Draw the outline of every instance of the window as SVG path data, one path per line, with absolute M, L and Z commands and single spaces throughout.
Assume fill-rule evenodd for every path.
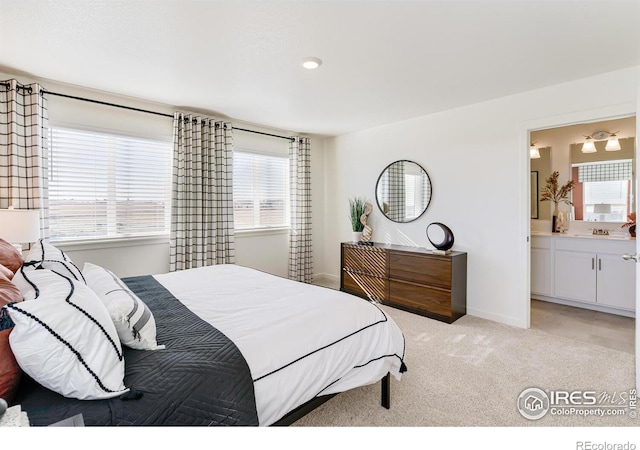
M 240 230 L 284 227 L 288 227 L 290 222 L 289 217 L 289 167 L 288 156 L 276 156 L 235 150 L 234 155 L 234 172 L 233 176 L 234 214 L 235 229 Z
M 166 235 L 170 232 L 172 143 L 170 142 L 53 126 L 50 130 L 49 195 L 50 232 L 52 241 L 59 241 L 139 237 Z
M 627 179 L 623 181 L 614 181 L 584 182 L 584 220 L 589 221 L 598 221 L 621 222 L 626 221 L 630 183 Z
M 426 207 L 425 202 L 428 187 L 425 183 L 425 176 L 422 174 L 419 175 L 415 174 L 405 174 L 405 218 L 410 220 L 419 217 Z
M 609 161 L 574 164 L 574 179 L 576 183 L 573 194 L 576 212 L 580 212 L 581 220 L 590 221 L 624 222 L 631 209 L 632 201 L 632 192 L 631 187 L 633 175 L 632 160 L 614 160 Z M 580 204 L 576 205 L 576 199 L 581 200 Z

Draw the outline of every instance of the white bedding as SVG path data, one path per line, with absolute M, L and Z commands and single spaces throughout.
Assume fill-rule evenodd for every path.
M 216 265 L 153 276 L 188 308 L 230 338 L 242 353 L 249 366 L 254 382 L 257 411 L 260 425 L 270 425 L 292 410 L 318 395 L 335 393 L 376 382 L 389 372 L 398 379 L 405 349 L 404 338 L 394 321 L 377 306 L 363 299 L 336 290 L 300 283 L 237 265 Z

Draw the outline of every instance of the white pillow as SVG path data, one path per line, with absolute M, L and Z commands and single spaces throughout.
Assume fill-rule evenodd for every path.
M 43 386 L 66 397 L 81 399 L 102 399 L 120 396 L 128 391 L 124 384 L 125 361 L 117 333 L 106 309 L 98 297 L 88 286 L 45 269 L 28 271 L 28 275 L 39 291 L 39 298 L 7 305 L 10 316 L 15 325 L 9 338 L 10 346 L 21 369 Z
M 22 266 L 14 275 L 12 281 L 19 289 L 23 297 L 23 300 L 33 300 L 39 298 L 42 289 L 59 281 L 60 276 L 46 276 L 48 277 L 40 276 L 33 277 L 33 274 L 42 271 L 42 269 L 36 269 L 36 266 Z M 55 275 L 52 270 L 44 269 Z M 61 274 L 65 277 L 69 277 L 68 274 Z
M 156 327 L 155 320 L 151 311 L 145 303 L 136 295 L 115 275 L 109 270 L 90 263 L 84 263 L 83 274 L 88 286 L 96 293 L 105 306 L 110 315 L 122 344 L 134 349 L 145 350 L 155 350 L 165 348 L 158 345 L 156 339 Z
M 43 268 L 52 270 L 86 284 L 86 282 L 80 270 L 64 252 L 46 241 L 41 239 L 32 246 L 32 247 L 24 261 L 23 267 L 26 269 L 35 268 Z

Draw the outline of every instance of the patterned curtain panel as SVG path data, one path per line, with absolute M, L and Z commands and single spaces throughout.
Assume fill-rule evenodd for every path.
M 632 180 L 632 161 L 624 161 L 622 162 L 617 162 L 596 164 L 582 165 L 578 167 L 578 178 L 579 182 L 619 181 Z
M 311 283 L 313 270 L 312 261 L 311 199 L 310 145 L 309 138 L 296 137 L 289 145 L 291 222 L 289 249 L 289 267 L 288 274 L 290 279 L 307 283 Z
M 388 174 L 388 191 L 389 207 L 387 215 L 391 220 L 402 222 L 405 218 L 406 214 L 405 177 L 405 169 L 403 160 L 390 165 L 387 172 Z
M 235 262 L 233 200 L 233 133 L 231 123 L 226 123 L 207 118 L 193 116 L 178 112 L 174 114 L 174 151 L 172 191 L 172 209 L 170 251 L 170 271 Z
M 422 193 L 420 200 L 419 211 L 424 211 L 428 205 L 428 200 L 431 196 L 431 188 L 430 181 L 426 173 L 422 172 L 420 176 L 421 181 Z
M 21 85 L 14 79 L 0 82 L 0 208 L 5 209 L 12 205 L 15 209 L 40 209 L 41 228 L 41 237 L 47 238 L 49 234 L 48 221 L 48 169 L 49 147 L 49 131 L 47 105 L 43 89 L 37 84 Z

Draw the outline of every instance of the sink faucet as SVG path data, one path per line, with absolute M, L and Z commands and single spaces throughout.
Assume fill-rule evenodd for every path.
M 595 235 L 609 235 L 609 229 L 603 229 L 593 228 L 592 234 Z

